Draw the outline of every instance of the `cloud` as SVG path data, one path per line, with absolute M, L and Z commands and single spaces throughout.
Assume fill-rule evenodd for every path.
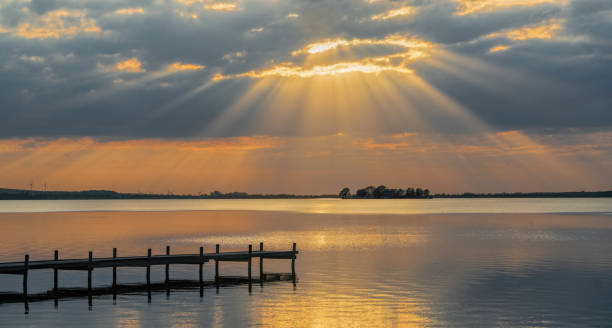
M 122 15 L 127 15 L 144 14 L 145 10 L 141 7 L 136 7 L 138 8 L 127 8 L 117 9 L 115 12 L 115 14 Z
M 362 39 L 357 38 L 349 40 L 345 39 L 329 39 L 308 44 L 303 48 L 292 52 L 291 54 L 295 56 L 303 54 L 318 54 L 338 49 L 340 47 L 376 46 L 395 46 L 411 50 L 432 48 L 434 44 L 425 40 L 413 37 L 408 37 L 398 34 L 392 34 L 380 39 L 374 39 L 370 38 Z M 408 57 L 417 57 L 423 54 L 420 52 L 409 52 Z
M 42 57 L 38 56 L 29 56 L 23 55 L 18 58 L 24 61 L 26 61 L 40 63 L 44 62 L 46 60 Z
M 102 32 L 101 28 L 97 25 L 95 20 L 87 17 L 87 11 L 83 10 L 63 9 L 48 11 L 41 15 L 31 14 L 28 20 L 20 23 L 14 27 L 2 27 L 3 33 L 9 33 L 15 36 L 27 39 L 50 39 L 71 38 L 77 35 L 88 34 L 99 34 Z
M 530 7 L 547 4 L 564 6 L 568 4 L 570 0 L 454 0 L 458 3 L 456 15 L 471 15 L 505 9 L 520 7 Z
M 311 68 L 304 68 L 290 63 L 278 65 L 271 68 L 259 71 L 251 71 L 244 73 L 226 76 L 218 73 L 213 79 L 216 81 L 227 79 L 246 77 L 255 78 L 262 78 L 274 76 L 279 77 L 291 77 L 308 78 L 318 76 L 326 76 L 353 73 L 376 74 L 387 71 L 391 71 L 408 74 L 414 72 L 408 68 L 402 67 L 375 63 L 359 62 L 343 62 L 329 65 L 318 65 Z
M 498 45 L 500 46 L 495 46 L 489 49 L 489 52 L 493 53 L 498 52 L 502 52 L 507 50 L 510 49 L 510 46 L 502 45 Z
M 147 71 L 142 67 L 142 63 L 138 58 L 132 57 L 134 58 L 127 59 L 123 61 L 116 63 L 115 68 L 117 71 L 133 73 L 143 72 Z
M 254 28 L 251 28 L 249 31 L 249 33 L 259 33 L 263 31 L 265 29 L 262 27 L 258 27 Z
M 244 62 L 244 58 L 246 57 L 247 52 L 245 51 L 239 51 L 231 53 L 230 53 L 223 55 L 223 59 L 230 63 L 234 63 L 239 61 Z
M 289 62 L 276 65 L 265 69 L 230 75 L 216 74 L 212 79 L 216 81 L 228 79 L 247 77 L 254 78 L 263 78 L 272 76 L 308 78 L 318 76 L 326 76 L 352 73 L 375 74 L 390 71 L 407 74 L 414 72 L 406 66 L 406 63 L 429 56 L 427 50 L 435 46 L 432 43 L 415 38 L 411 38 L 399 35 L 389 35 L 382 39 L 332 39 L 311 43 L 302 48 L 291 53 L 294 57 L 302 55 L 316 55 L 335 50 L 340 47 L 381 46 L 394 46 L 402 49 L 387 55 L 377 56 L 367 56 L 360 60 L 346 61 L 340 61 L 333 63 L 308 66 Z
M 171 8 L 182 17 L 197 20 L 202 16 L 212 13 L 223 13 L 234 12 L 240 10 L 240 1 L 236 0 L 219 1 L 217 0 L 173 0 L 178 6 Z
M 205 68 L 205 66 L 196 64 L 187 64 L 179 62 L 174 62 L 168 66 L 168 69 L 172 71 L 178 72 L 185 71 L 194 71 L 201 70 Z
M 376 21 L 393 19 L 403 17 L 410 16 L 414 15 L 416 11 L 413 7 L 406 6 L 398 8 L 389 10 L 375 15 L 371 16 L 371 20 Z
M 234 11 L 238 9 L 239 8 L 237 4 L 232 2 L 215 2 L 204 5 L 205 9 L 213 11 L 219 11 L 223 12 Z
M 49 137 L 169 138 L 265 134 L 276 135 L 351 133 L 394 133 L 417 125 L 447 134 L 457 128 L 441 107 L 419 97 L 414 81 L 420 81 L 439 94 L 452 100 L 463 112 L 491 130 L 554 128 L 612 129 L 611 83 L 612 2 L 604 0 L 574 1 L 363 1 L 346 0 L 228 1 L 186 0 L 119 2 L 29 0 L 0 2 L 0 53 L 0 138 L 40 136 Z M 257 95 L 238 115 L 237 122 L 220 129 L 214 123 L 252 93 Z M 415 14 L 375 22 L 370 18 L 407 6 L 414 8 Z M 230 12 L 208 10 L 204 6 L 223 2 L 235 4 L 237 9 Z M 117 12 L 141 7 L 144 13 L 120 17 Z M 260 105 L 275 98 L 286 100 L 276 108 Z M 206 67 L 201 69 L 170 68 L 175 63 Z M 117 64 L 135 57 L 140 64 L 124 65 L 120 71 Z M 251 28 L 265 28 L 261 33 L 248 33 Z M 300 128 L 306 119 L 316 123 Z M 369 122 L 363 126 L 354 125 L 355 121 Z M 286 123 L 293 128 L 277 128 Z
M 493 33 L 487 35 L 486 38 L 496 38 L 503 37 L 515 41 L 520 41 L 534 39 L 539 39 L 550 40 L 559 32 L 563 30 L 563 25 L 564 21 L 559 19 L 554 19 L 532 25 L 526 26 L 516 29 L 511 29 Z

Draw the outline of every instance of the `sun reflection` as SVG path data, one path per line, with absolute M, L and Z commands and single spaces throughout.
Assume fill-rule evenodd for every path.
M 260 308 L 265 311 L 254 313 L 255 319 L 264 326 L 285 327 L 386 327 L 390 326 L 413 327 L 421 327 L 435 324 L 427 314 L 432 311 L 424 305 L 422 300 L 405 296 L 397 296 L 394 300 L 394 307 L 382 300 L 378 300 L 370 295 L 360 295 L 355 291 L 355 287 L 343 285 L 330 287 L 329 289 L 322 288 L 320 283 L 318 289 L 305 291 L 299 298 L 284 294 L 278 297 L 263 300 Z M 360 315 L 350 316 L 338 314 L 349 310 L 353 313 L 359 313 Z M 358 286 L 363 285 L 367 282 L 358 280 L 351 282 Z M 292 309 L 291 311 L 278 309 Z
M 320 235 L 319 238 L 319 244 L 320 246 L 324 246 L 326 243 L 326 239 L 325 235 Z

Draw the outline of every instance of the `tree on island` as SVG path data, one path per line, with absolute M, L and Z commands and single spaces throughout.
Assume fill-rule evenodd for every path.
M 351 198 L 350 188 L 346 187 L 342 189 L 339 194 L 339 197 L 344 199 L 349 198 Z
M 375 199 L 406 198 L 416 198 L 423 199 L 432 198 L 428 189 L 416 188 L 417 189 L 409 187 L 405 190 L 400 188 L 398 189 L 390 189 L 383 185 L 377 187 L 371 186 L 362 189 L 358 189 L 355 194 L 351 197 L 350 189 L 346 187 L 342 189 L 339 194 L 340 198 L 371 198 Z

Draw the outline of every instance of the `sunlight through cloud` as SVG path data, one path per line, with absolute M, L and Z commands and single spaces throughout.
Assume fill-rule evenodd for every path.
M 205 66 L 196 64 L 187 64 L 179 62 L 174 62 L 168 66 L 168 69 L 172 71 L 178 72 L 183 71 L 194 71 L 201 70 L 205 68 Z
M 213 2 L 215 3 L 207 4 L 203 7 L 208 10 L 217 11 L 234 11 L 238 9 L 238 5 L 236 3 L 226 2 Z
M 534 39 L 543 39 L 550 40 L 559 32 L 563 29 L 563 20 L 559 19 L 555 19 L 532 25 L 525 26 L 517 29 L 511 29 L 489 34 L 484 38 L 494 38 L 503 37 L 514 41 Z
M 261 78 L 270 76 L 287 77 L 298 77 L 305 78 L 317 76 L 324 76 L 358 72 L 368 74 L 376 74 L 387 71 L 392 71 L 409 74 L 414 71 L 405 66 L 408 62 L 429 56 L 428 49 L 434 48 L 434 44 L 424 40 L 397 35 L 390 35 L 382 39 L 332 39 L 308 44 L 303 48 L 290 53 L 295 57 L 302 55 L 315 55 L 334 50 L 340 47 L 375 46 L 399 47 L 403 50 L 386 55 L 365 57 L 360 60 L 342 61 L 326 64 L 306 65 L 287 62 L 276 65 L 267 69 L 250 71 L 231 75 L 216 74 L 213 78 L 214 82 L 226 79 L 246 77 L 255 78 Z
M 142 64 L 140 60 L 138 58 L 135 57 L 119 62 L 115 65 L 115 69 L 118 71 L 134 73 L 140 72 L 144 72 L 146 71 L 143 67 L 142 69 Z
M 569 2 L 569 0 L 455 0 L 458 4 L 457 10 L 455 14 L 460 16 L 477 14 L 485 12 L 489 12 L 497 10 L 519 7 L 530 7 L 538 5 L 548 4 L 566 6 Z
M 20 23 L 15 27 L 0 27 L 0 32 L 9 33 L 16 36 L 27 39 L 50 39 L 71 38 L 80 34 L 98 34 L 102 31 L 94 19 L 88 18 L 86 10 L 58 9 L 39 15 L 33 16 L 25 22 Z
M 139 8 L 127 8 L 119 9 L 115 11 L 115 14 L 124 15 L 145 14 L 144 13 L 144 9 L 141 7 L 137 7 Z
M 498 46 L 496 46 L 490 49 L 489 50 L 490 53 L 502 52 L 507 50 L 510 49 L 510 46 L 500 45 Z
M 371 20 L 375 21 L 386 20 L 403 17 L 410 16 L 411 16 L 417 11 L 412 7 L 407 6 L 395 9 L 394 9 L 378 14 L 371 16 Z

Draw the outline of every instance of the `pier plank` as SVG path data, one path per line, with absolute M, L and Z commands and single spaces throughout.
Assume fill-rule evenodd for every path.
M 145 267 L 149 265 L 182 264 L 198 264 L 212 260 L 221 261 L 239 261 L 248 262 L 251 258 L 284 259 L 292 259 L 299 251 L 252 251 L 250 254 L 247 250 L 241 252 L 210 253 L 198 254 L 153 255 L 149 260 L 148 256 L 142 256 L 99 258 L 93 258 L 91 264 L 93 268 L 122 267 Z M 45 260 L 29 261 L 27 266 L 28 270 L 49 269 L 72 270 L 88 270 L 89 259 L 75 259 Z M 23 261 L 18 262 L 10 262 L 0 263 L 0 274 L 23 274 L 25 270 L 25 265 Z

